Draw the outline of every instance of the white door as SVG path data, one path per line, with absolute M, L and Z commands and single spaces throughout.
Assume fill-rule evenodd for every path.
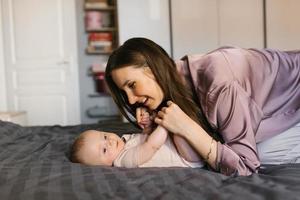
M 75 0 L 2 0 L 2 15 L 4 52 L 7 88 L 8 110 L 22 110 L 27 111 L 28 125 L 50 125 L 59 124 L 63 125 L 76 124 L 80 122 L 79 111 L 79 98 L 78 75 L 75 7 Z

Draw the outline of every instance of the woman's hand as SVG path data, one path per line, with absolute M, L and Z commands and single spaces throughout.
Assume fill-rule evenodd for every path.
M 188 127 L 192 127 L 190 125 L 194 124 L 195 122 L 188 115 L 183 112 L 179 106 L 171 101 L 167 101 L 167 107 L 164 107 L 158 112 L 154 122 L 164 127 L 169 131 L 175 134 L 176 134 L 180 135 L 184 137 Z
M 180 154 L 184 157 L 193 161 L 199 160 L 199 157 L 196 157 L 199 155 L 206 160 L 206 162 L 216 170 L 217 149 L 217 145 L 216 141 L 212 139 L 212 138 L 201 126 L 191 119 L 188 115 L 183 112 L 179 106 L 169 100 L 167 103 L 167 107 L 163 107 L 157 114 L 157 116 L 155 119 L 155 123 L 159 124 L 165 128 L 169 131 L 179 136 L 182 136 L 185 140 L 178 141 L 178 139 L 174 138 L 175 144 Z M 193 155 L 190 151 L 194 151 Z M 189 144 L 191 147 L 193 148 L 189 148 Z

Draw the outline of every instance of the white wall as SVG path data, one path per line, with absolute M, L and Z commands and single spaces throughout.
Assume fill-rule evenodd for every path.
M 172 18 L 173 40 L 173 46 L 174 58 L 178 59 L 185 55 L 190 54 L 205 53 L 222 46 L 233 46 L 262 48 L 264 43 L 263 38 L 263 0 L 188 0 L 172 0 Z
M 247 48 L 263 48 L 264 44 L 263 15 L 263 0 L 219 0 L 218 4 L 219 14 L 219 46 L 230 45 L 242 47 Z
M 210 50 L 215 49 L 218 45 L 218 19 L 217 0 L 189 0 L 189 3 L 185 0 L 174 0 L 171 2 L 172 16 L 173 42 L 173 50 L 175 59 L 179 59 L 185 55 L 190 54 L 204 53 Z
M 289 50 L 300 49 L 300 11 L 299 13 L 300 5 L 300 0 L 266 0 L 267 12 L 266 10 L 267 18 L 267 48 L 274 48 L 284 50 Z
M 5 71 L 4 63 L 4 59 L 3 50 L 4 52 L 3 46 L 2 21 L 2 1 L 0 1 L 0 111 L 6 111 L 7 109 L 7 103 L 6 88 Z
M 118 11 L 119 33 L 119 38 L 120 44 L 124 43 L 128 39 L 134 37 L 145 37 L 150 39 L 162 46 L 170 55 L 171 50 L 170 43 L 170 34 L 169 11 L 169 4 L 168 0 L 118 0 Z

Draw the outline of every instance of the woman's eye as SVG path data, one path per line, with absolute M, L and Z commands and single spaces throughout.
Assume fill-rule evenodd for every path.
M 132 89 L 134 89 L 136 84 L 137 83 L 133 82 L 129 84 L 128 87 Z
M 105 134 L 104 137 L 105 141 L 107 138 L 107 136 Z

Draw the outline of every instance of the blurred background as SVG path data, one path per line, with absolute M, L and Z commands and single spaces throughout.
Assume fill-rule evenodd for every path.
M 134 37 L 146 37 L 153 40 L 159 44 L 175 59 L 179 59 L 187 54 L 203 53 L 208 52 L 221 46 L 238 46 L 246 48 L 274 48 L 284 50 L 300 49 L 300 0 L 294 0 L 62 0 L 1 0 L 0 6 L 0 119 L 10 121 L 29 126 L 34 125 L 65 125 L 95 123 L 106 120 L 123 120 L 108 93 L 104 80 L 104 72 L 107 59 L 111 52 L 129 38 Z

